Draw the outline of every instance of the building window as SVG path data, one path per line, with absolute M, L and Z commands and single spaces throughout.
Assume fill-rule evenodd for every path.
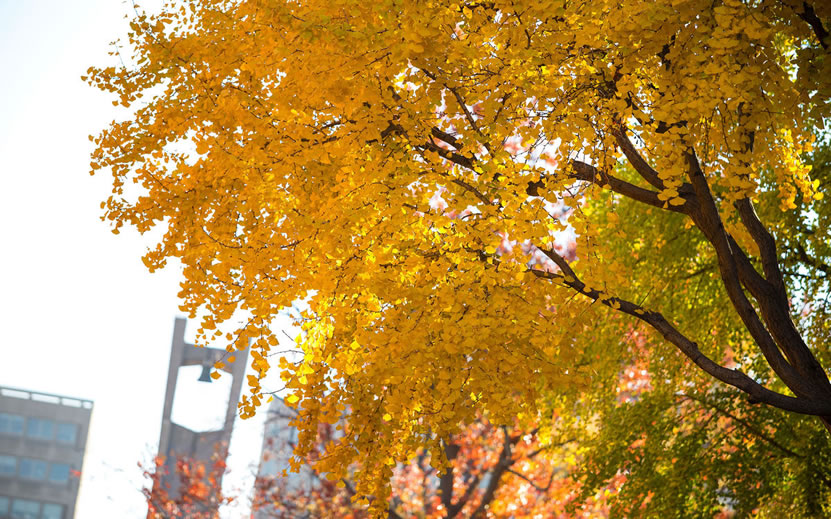
M 41 519 L 63 519 L 63 506 L 57 504 L 47 503 L 49 504 L 44 503 L 42 512 Z
M 39 502 L 21 499 L 15 499 L 12 504 L 10 517 L 13 519 L 39 519 L 40 506 Z
M 46 477 L 47 467 L 47 463 L 44 461 L 26 458 L 21 458 L 19 465 L 19 475 L 21 478 L 33 480 L 44 480 Z
M 57 423 L 56 438 L 57 442 L 70 445 L 75 445 L 77 437 L 77 427 L 75 424 L 67 423 Z
M 16 458 L 13 456 L 4 455 L 0 455 L 0 476 L 14 476 L 16 472 Z M 0 510 L 2 510 L 1 506 Z
M 54 422 L 48 419 L 30 418 L 27 421 L 26 435 L 31 438 L 43 440 L 52 440 L 54 435 Z
M 49 482 L 59 484 L 66 484 L 68 481 L 70 472 L 70 468 L 68 464 L 58 463 L 54 463 L 50 465 L 49 474 Z
M 0 434 L 14 435 L 19 436 L 23 434 L 23 424 L 24 420 L 22 416 L 14 415 L 15 414 L 0 413 Z
M 0 496 L 0 518 L 4 518 L 8 517 L 10 499 L 7 497 Z

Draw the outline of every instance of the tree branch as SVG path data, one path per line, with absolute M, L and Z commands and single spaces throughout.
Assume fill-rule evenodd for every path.
M 547 485 L 545 487 L 541 487 L 534 482 L 529 478 L 521 473 L 512 469 L 508 468 L 506 472 L 514 475 L 525 481 L 530 484 L 533 488 L 539 492 L 544 492 L 548 491 L 553 481 L 554 476 L 556 471 L 553 468 Z
M 470 170 L 474 170 L 475 159 L 457 153 L 440 147 L 433 142 L 429 142 L 417 146 L 419 149 L 431 151 L 439 155 L 443 158 L 458 165 Z
M 471 517 L 473 519 L 484 517 L 484 511 L 493 499 L 498 488 L 500 479 L 512 464 L 512 440 L 505 427 L 502 427 L 503 435 L 503 440 L 502 449 L 498 460 L 491 472 L 489 481 L 479 504 L 476 509 L 472 512 Z
M 799 261 L 824 273 L 826 276 L 831 275 L 831 265 L 826 264 L 809 255 L 803 245 L 799 242 L 795 242 L 795 248 Z
M 531 270 L 537 277 L 555 280 L 583 295 L 613 309 L 632 316 L 648 324 L 703 370 L 715 378 L 748 394 L 753 401 L 765 403 L 784 410 L 811 415 L 827 415 L 831 410 L 831 402 L 806 398 L 792 397 L 769 390 L 739 370 L 729 369 L 716 363 L 700 351 L 697 344 L 682 334 L 659 313 L 647 310 L 640 306 L 617 297 L 604 296 L 600 291 L 589 287 L 579 279 L 566 260 L 555 251 L 540 249 L 559 267 L 563 274 L 554 273 L 538 270 Z
M 625 133 L 625 128 L 622 127 L 617 129 L 613 129 L 612 132 L 616 139 L 619 146 L 633 167 L 641 176 L 645 180 L 654 187 L 662 191 L 665 187 L 657 172 L 643 159 Z
M 789 456 L 797 458 L 804 458 L 804 455 L 799 454 L 785 447 L 769 436 L 760 431 L 747 421 L 738 417 L 726 410 L 700 397 L 693 395 L 682 393 L 679 397 L 695 401 L 707 408 L 715 411 L 733 420 L 741 425 L 752 434 L 758 438 L 763 440 L 783 452 Z
M 685 214 L 691 209 L 691 199 L 687 196 L 684 203 L 680 205 L 673 205 L 660 199 L 657 192 L 642 188 L 613 176 L 606 171 L 597 169 L 596 167 L 581 161 L 573 160 L 570 164 L 571 170 L 568 177 L 602 186 L 607 186 L 615 192 L 626 197 L 651 206 Z M 545 187 L 545 176 L 537 181 L 529 182 L 526 188 L 526 193 L 532 196 L 539 196 L 539 190 Z
M 481 480 L 481 474 L 476 474 L 468 485 L 463 495 L 457 502 L 448 509 L 447 517 L 450 518 L 455 517 L 462 510 L 478 487 Z
M 462 148 L 462 147 L 455 136 L 445 132 L 436 127 L 431 127 L 431 135 L 436 138 L 454 147 L 459 152 Z
M 812 387 L 785 358 L 770 333 L 765 327 L 743 290 L 740 280 L 740 270 L 737 266 L 738 249 L 734 252 L 706 178 L 692 149 L 684 153 L 688 164 L 688 175 L 699 202 L 698 207 L 690 215 L 697 226 L 715 249 L 722 281 L 732 304 L 773 370 L 797 396 L 813 399 L 817 396 Z M 746 279 L 749 272 L 744 272 Z
M 812 5 L 804 1 L 802 5 L 804 10 L 802 13 L 796 13 L 800 18 L 810 25 L 822 48 L 827 51 L 829 48 L 829 41 L 828 43 L 829 34 L 828 30 L 824 27 L 821 20 L 817 15 Z
M 752 202 L 749 198 L 745 198 L 738 201 L 734 204 L 739 214 L 741 221 L 758 246 L 763 269 L 767 282 L 771 284 L 777 291 L 784 291 L 784 282 L 781 271 L 779 267 L 779 263 L 775 240 L 759 219 Z
M 453 517 L 456 513 L 450 514 L 452 508 L 454 471 L 452 463 L 458 454 L 460 448 L 458 445 L 442 440 L 444 450 L 448 463 L 447 467 L 440 477 L 439 484 L 439 492 L 444 509 L 448 511 L 448 517 Z
M 685 200 L 684 204 L 676 206 L 662 200 L 658 197 L 658 193 L 645 189 L 615 177 L 603 170 L 599 170 L 595 167 L 580 161 L 574 160 L 571 164 L 574 171 L 573 178 L 594 183 L 600 186 L 607 185 L 615 192 L 632 199 L 655 207 L 662 208 L 675 212 L 684 213 L 688 211 L 688 201 Z

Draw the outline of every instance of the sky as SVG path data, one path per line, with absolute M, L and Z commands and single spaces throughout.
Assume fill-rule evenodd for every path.
M 110 179 L 104 174 L 89 176 L 90 135 L 98 133 L 111 121 L 125 116 L 111 105 L 112 99 L 79 79 L 90 65 L 114 65 L 110 43 L 126 35 L 132 3 L 119 0 L 0 0 L 0 211 L 1 252 L 0 257 L 0 385 L 94 400 L 94 406 L 76 513 L 77 518 L 145 518 L 146 508 L 140 490 L 144 482 L 137 462 L 149 462 L 157 449 L 174 318 L 181 315 L 177 296 L 180 273 L 175 266 L 150 274 L 139 259 L 152 240 L 127 229 L 114 236 L 101 218 L 100 202 L 110 193 Z M 199 367 L 180 372 L 173 420 L 199 430 L 221 423 L 229 384 L 198 383 Z M 264 412 L 251 420 L 236 420 L 225 487 L 248 496 L 261 443 Z M 245 512 L 245 499 L 237 508 L 224 510 L 223 517 L 242 517 Z M 192 341 L 196 323 L 189 322 L 185 338 Z M 141 5 L 151 11 L 160 0 L 144 0 Z

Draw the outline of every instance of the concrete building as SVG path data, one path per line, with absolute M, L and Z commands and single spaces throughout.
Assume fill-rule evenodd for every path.
M 93 404 L 87 400 L 0 386 L 0 519 L 73 519 L 75 514 L 75 508 Z
M 303 495 L 311 492 L 321 482 L 308 465 L 302 465 L 298 473 L 289 471 L 289 461 L 292 457 L 297 440 L 297 430 L 288 424 L 296 417 L 297 412 L 286 404 L 281 398 L 274 398 L 267 411 L 261 456 L 255 486 L 255 494 L 253 500 L 256 510 L 252 515 L 254 519 L 268 519 L 277 516 L 276 509 L 269 504 L 273 496 L 289 495 L 302 501 Z M 306 519 L 310 517 L 307 512 L 297 511 L 297 519 Z M 285 477 L 281 474 L 286 471 Z

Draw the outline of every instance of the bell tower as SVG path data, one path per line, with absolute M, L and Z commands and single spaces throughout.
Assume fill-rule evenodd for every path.
M 173 495 L 177 492 L 178 480 L 175 471 L 177 458 L 186 458 L 198 462 L 210 463 L 218 455 L 224 460 L 228 449 L 245 371 L 248 349 L 234 353 L 236 360 L 232 363 L 226 363 L 222 370 L 231 375 L 232 379 L 231 388 L 222 429 L 197 432 L 172 421 L 171 417 L 180 367 L 199 365 L 203 368 L 199 380 L 203 382 L 211 382 L 210 371 L 214 364 L 227 354 L 226 350 L 206 347 L 200 348 L 185 342 L 186 319 L 177 317 L 175 321 L 163 411 L 158 453 L 164 460 L 165 473 L 161 478 L 162 485 Z

